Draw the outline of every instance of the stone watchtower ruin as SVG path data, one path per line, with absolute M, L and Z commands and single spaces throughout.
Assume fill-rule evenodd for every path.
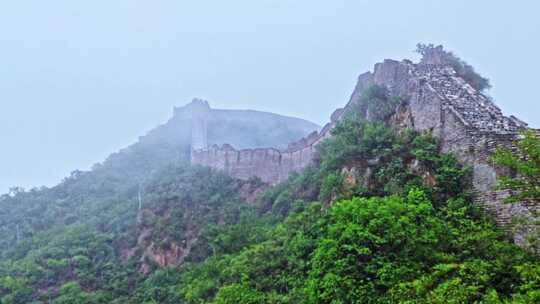
M 210 108 L 208 102 L 204 100 L 200 99 L 193 99 L 191 103 L 186 106 L 186 110 L 185 114 L 191 123 L 191 157 L 193 157 L 193 151 L 205 151 L 208 147 L 208 119 L 210 112 Z

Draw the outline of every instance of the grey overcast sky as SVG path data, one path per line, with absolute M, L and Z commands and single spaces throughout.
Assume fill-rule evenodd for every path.
M 335 108 L 345 104 L 360 73 L 373 68 L 373 64 L 385 58 L 417 58 L 413 51 L 417 42 L 441 43 L 474 66 L 493 83 L 491 94 L 506 114 L 513 114 L 540 128 L 540 109 L 538 102 L 540 63 L 540 1 L 464 0 L 411 0 L 405 1 L 319 0 L 191 0 L 113 0 L 74 1 L 70 0 L 0 0 L 0 194 L 15 185 L 26 187 L 55 184 L 74 169 L 87 169 L 113 152 L 131 143 L 154 126 L 169 119 L 174 105 L 181 105 L 196 97 L 207 99 L 215 108 L 250 108 L 301 117 L 323 124 Z

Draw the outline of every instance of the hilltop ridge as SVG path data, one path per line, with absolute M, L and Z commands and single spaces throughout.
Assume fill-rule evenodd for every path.
M 121 171 L 132 177 L 143 179 L 145 175 L 172 162 L 189 162 L 192 143 L 194 139 L 193 132 L 192 117 L 195 109 L 205 112 L 208 126 L 205 133 L 204 144 L 223 144 L 228 143 L 241 148 L 257 148 L 274 146 L 279 147 L 286 147 L 290 141 L 297 140 L 320 128 L 318 125 L 303 119 L 266 112 L 250 110 L 230 110 L 211 108 L 207 101 L 195 98 L 184 106 L 174 107 L 172 116 L 168 121 L 155 127 L 146 134 L 139 137 L 137 142 L 110 155 L 106 160 L 94 166 L 93 170 Z

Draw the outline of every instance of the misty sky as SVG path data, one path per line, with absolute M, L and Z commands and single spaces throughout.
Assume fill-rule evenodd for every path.
M 258 109 L 305 118 L 323 125 L 334 109 L 346 103 L 359 74 L 385 58 L 418 58 L 413 52 L 416 42 L 441 43 L 471 64 L 492 82 L 491 94 L 506 114 L 513 114 L 540 128 L 540 108 L 537 103 L 540 67 L 540 1 L 482 1 L 460 0 L 442 1 L 280 0 L 152 1 L 130 0 L 56 1 L 0 0 L 0 194 L 15 185 L 26 187 L 55 184 L 74 169 L 87 169 L 113 152 L 133 142 L 152 127 L 167 120 L 174 105 L 181 105 L 196 97 L 208 99 L 213 107 Z

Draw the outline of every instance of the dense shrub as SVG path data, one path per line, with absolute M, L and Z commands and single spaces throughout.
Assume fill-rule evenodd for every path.
M 540 265 L 537 257 L 510 243 L 503 232 L 473 204 L 470 193 L 470 171 L 459 164 L 453 155 L 439 153 L 439 143 L 430 134 L 390 128 L 385 121 L 402 102 L 399 98 L 390 98 L 386 90 L 373 86 L 362 98 L 353 114 L 338 123 L 332 132 L 333 136 L 319 146 L 317 164 L 266 191 L 254 206 L 243 202 L 239 193 L 243 183 L 210 169 L 176 164 L 149 174 L 142 185 L 139 180 L 106 174 L 102 176 L 77 173 L 55 188 L 29 191 L 16 190 L 0 199 L 0 304 L 35 303 L 127 304 L 144 303 L 307 303 L 540 303 Z M 521 155 L 514 156 L 502 150 L 496 157 L 498 162 L 515 170 L 518 179 L 503 179 L 503 186 L 525 192 L 518 199 L 536 199 L 530 178 L 535 179 L 538 143 L 525 133 L 525 140 L 519 144 Z M 141 274 L 141 256 L 146 249 L 141 243 L 148 242 L 161 249 L 194 241 L 183 266 L 160 268 L 154 265 Z M 136 249 L 130 259 L 124 252 Z
M 384 125 L 370 122 L 344 121 L 338 125 L 332 138 L 322 145 L 320 167 L 312 168 L 267 192 L 262 201 L 267 212 L 274 210 L 269 205 L 282 200 L 283 194 L 293 199 L 304 193 L 305 181 L 318 181 L 320 193 L 331 193 L 335 197 L 342 197 L 326 208 L 325 204 L 293 202 L 287 214 L 273 226 L 264 225 L 262 230 L 248 229 L 243 231 L 257 231 L 257 238 L 251 237 L 233 250 L 211 256 L 202 263 L 192 265 L 186 269 L 177 285 L 187 303 L 480 303 L 535 303 L 539 300 L 538 259 L 507 241 L 503 232 L 473 204 L 467 189 L 470 182 L 468 170 L 460 166 L 454 157 L 438 153 L 438 142 L 430 135 L 411 132 L 396 133 Z M 375 156 L 381 157 L 380 166 L 375 166 L 377 189 L 360 193 L 343 193 L 339 176 L 341 166 L 352 163 L 359 164 L 365 158 L 369 159 Z M 418 172 L 409 171 L 403 164 L 412 161 L 432 172 L 435 184 L 430 186 L 418 181 Z M 267 213 L 258 220 L 252 220 L 253 226 L 262 225 L 261 219 L 271 216 Z M 231 232 L 235 239 L 239 230 L 228 232 L 221 230 L 226 235 Z

